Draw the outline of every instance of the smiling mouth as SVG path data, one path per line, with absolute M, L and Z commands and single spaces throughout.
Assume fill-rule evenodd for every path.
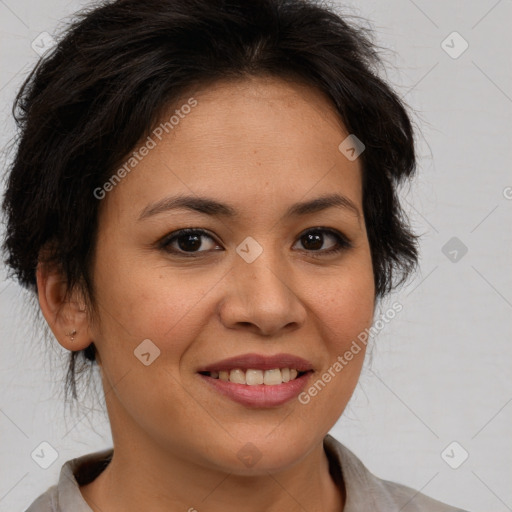
M 206 371 L 198 372 L 202 375 L 215 379 L 236 384 L 243 384 L 249 386 L 261 385 L 274 386 L 289 382 L 295 380 L 310 371 L 302 371 L 292 368 L 277 368 L 265 370 L 257 369 L 247 369 L 235 368 L 230 370 L 212 371 Z

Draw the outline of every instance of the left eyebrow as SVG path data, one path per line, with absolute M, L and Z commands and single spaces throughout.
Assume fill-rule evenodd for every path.
M 151 216 L 176 209 L 185 209 L 216 217 L 239 218 L 240 214 L 232 207 L 228 205 L 207 197 L 189 196 L 171 196 L 149 205 L 144 208 L 139 216 L 139 221 Z M 295 216 L 303 216 L 315 213 L 330 208 L 335 207 L 347 210 L 355 214 L 360 223 L 361 218 L 361 214 L 358 208 L 348 197 L 338 194 L 329 194 L 309 201 L 297 203 L 288 208 L 283 217 L 287 218 Z

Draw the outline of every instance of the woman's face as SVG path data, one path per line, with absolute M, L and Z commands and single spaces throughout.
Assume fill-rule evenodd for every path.
M 350 160 L 337 148 L 348 135 L 327 99 L 311 88 L 274 79 L 260 78 L 212 86 L 185 98 L 175 107 L 179 112 L 167 128 L 154 131 L 150 140 L 142 140 L 138 162 L 102 201 L 93 275 L 99 320 L 90 326 L 91 338 L 97 347 L 116 450 L 153 449 L 201 466 L 240 474 L 259 473 L 290 467 L 318 445 L 342 413 L 356 385 L 364 358 L 364 348 L 338 372 L 331 368 L 372 321 L 375 294 L 370 250 L 363 215 L 360 159 Z M 172 207 L 175 196 L 207 199 L 226 206 L 202 208 Z M 301 208 L 302 204 L 333 194 L 346 198 L 336 206 Z M 238 384 L 215 379 L 215 371 L 231 369 L 257 370 L 232 373 L 251 382 Z M 296 381 L 278 384 L 288 373 L 262 370 L 299 367 L 310 370 Z M 331 380 L 314 393 L 306 393 L 330 369 Z M 205 231 L 172 239 L 170 235 L 185 228 Z M 222 364 L 223 360 L 250 355 L 244 360 Z M 351 242 L 349 247 L 338 240 L 335 233 Z M 270 383 L 254 385 L 262 375 Z M 207 369 L 214 372 L 209 376 L 198 372 Z M 303 368 L 293 357 L 306 361 Z M 167 122 L 174 111 L 163 117 Z

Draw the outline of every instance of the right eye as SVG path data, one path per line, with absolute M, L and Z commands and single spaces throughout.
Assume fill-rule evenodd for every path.
M 174 254 L 187 257 L 194 257 L 194 253 L 203 252 L 208 252 L 208 250 L 197 250 L 203 245 L 202 238 L 207 238 L 214 242 L 213 237 L 206 231 L 202 229 L 192 228 L 186 228 L 174 232 L 165 237 L 159 244 L 160 248 L 165 251 Z

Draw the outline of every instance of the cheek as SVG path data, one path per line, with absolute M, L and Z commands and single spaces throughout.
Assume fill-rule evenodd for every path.
M 321 375 L 329 371 L 332 378 L 326 377 L 333 392 L 337 388 L 336 393 L 351 394 L 357 383 L 364 359 L 366 349 L 367 333 L 372 323 L 373 315 L 373 295 L 363 287 L 350 290 L 333 286 L 324 297 L 324 303 L 319 305 L 314 315 L 318 320 L 317 330 L 319 331 L 325 353 Z
M 219 278 L 206 272 L 189 271 L 174 272 L 161 268 L 155 268 L 141 262 L 131 264 L 120 265 L 107 274 L 98 271 L 98 281 L 103 278 L 103 285 L 99 290 L 99 300 L 108 307 L 104 308 L 106 314 L 102 315 L 102 338 L 108 340 L 108 346 L 116 339 L 118 344 L 129 345 L 132 351 L 143 339 L 150 339 L 171 357 L 177 357 L 186 349 L 186 345 L 201 330 L 204 317 L 201 307 L 205 298 Z
M 322 287 L 316 286 L 312 283 L 310 288 L 316 294 L 310 297 L 309 303 L 315 307 L 311 317 L 317 323 L 315 327 L 322 341 L 325 356 L 322 360 L 322 366 L 298 400 L 303 406 L 298 412 L 305 421 L 314 421 L 321 415 L 326 423 L 333 423 L 339 418 L 357 385 L 364 360 L 369 329 L 372 325 L 374 310 L 374 279 L 369 252 L 367 257 L 363 256 L 353 260 L 353 264 L 347 264 L 332 280 L 322 280 Z
M 116 268 L 98 265 L 95 276 L 98 284 L 97 296 L 100 307 L 100 325 L 96 343 L 99 351 L 108 386 L 118 382 L 123 384 L 116 387 L 115 395 L 126 411 L 140 422 L 148 422 L 145 428 L 151 430 L 158 424 L 166 424 L 165 414 L 177 414 L 190 406 L 189 397 L 183 390 L 180 366 L 182 359 L 204 328 L 204 323 L 209 314 L 206 310 L 208 293 L 218 280 L 218 276 L 212 276 L 206 272 L 188 271 L 179 271 L 155 267 L 136 259 L 129 261 L 120 259 Z M 115 260 L 115 254 L 111 253 L 109 260 Z M 144 353 L 150 354 L 144 363 Z M 153 393 L 157 386 L 159 394 Z
M 322 279 L 320 283 L 311 282 L 310 287 L 315 296 L 311 298 L 310 303 L 315 306 L 314 316 L 317 320 L 319 330 L 324 326 L 324 339 L 329 340 L 331 347 L 340 350 L 360 333 L 370 326 L 373 320 L 375 295 L 374 280 L 370 254 L 368 253 L 355 257 L 337 272 L 332 274 L 332 279 Z

